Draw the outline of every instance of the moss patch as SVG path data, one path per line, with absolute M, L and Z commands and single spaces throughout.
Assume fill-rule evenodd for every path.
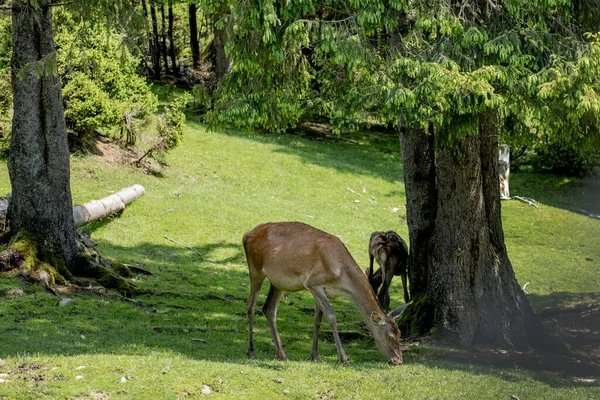
M 22 229 L 14 236 L 9 246 L 10 250 L 19 254 L 19 264 L 12 267 L 25 270 L 31 279 L 38 282 L 43 282 L 50 287 L 57 283 L 62 284 L 68 281 L 81 285 L 80 280 L 74 275 L 91 278 L 106 288 L 116 290 L 125 296 L 131 296 L 141 293 L 135 285 L 125 279 L 133 276 L 131 270 L 121 263 L 100 257 L 93 249 L 85 248 L 75 259 L 73 263 L 73 271 L 69 270 L 63 261 L 52 255 L 43 254 L 39 249 L 35 236 Z
M 41 256 L 38 250 L 37 241 L 35 237 L 25 230 L 20 230 L 13 238 L 8 248 L 17 251 L 21 254 L 23 261 L 19 268 L 24 269 L 30 273 L 34 277 L 41 276 L 42 270 L 48 274 L 48 279 L 41 279 L 51 286 L 57 283 L 64 283 L 65 280 L 59 271 L 61 270 L 60 262 L 55 259 L 47 259 Z M 61 269 L 66 269 L 63 264 Z
M 123 295 L 127 297 L 133 296 L 141 292 L 136 285 L 126 280 L 125 278 L 134 276 L 131 270 L 121 263 L 110 259 L 104 258 L 93 251 L 94 255 L 87 253 L 82 253 L 76 258 L 75 263 L 76 272 L 78 275 L 94 279 L 102 286 L 109 289 L 114 289 Z
M 429 297 L 425 295 L 421 295 L 412 299 L 412 303 L 404 310 L 398 321 L 398 326 L 401 331 L 403 336 L 408 336 L 417 335 L 421 336 L 430 334 L 433 327 L 434 315 L 434 307 L 431 303 Z

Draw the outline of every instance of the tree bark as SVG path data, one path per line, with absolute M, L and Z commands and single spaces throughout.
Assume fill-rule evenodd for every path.
M 230 62 L 225 52 L 226 38 L 226 30 L 217 28 L 217 22 L 219 19 L 219 17 L 215 16 L 213 25 L 214 29 L 213 33 L 214 35 L 214 41 L 216 62 L 215 69 L 216 75 L 218 80 L 222 79 L 229 71 L 230 67 Z
M 179 71 L 177 66 L 176 57 L 176 51 L 175 47 L 173 30 L 174 24 L 174 20 L 173 7 L 172 0 L 170 0 L 168 8 L 168 29 L 167 34 L 169 41 L 169 54 L 171 61 L 171 70 L 174 76 L 179 76 Z
M 25 229 L 39 241 L 38 246 L 45 254 L 63 260 L 68 269 L 72 267 L 77 253 L 70 186 L 69 152 L 60 81 L 56 69 L 56 58 L 53 37 L 51 8 L 46 1 L 36 6 L 21 6 L 15 0 L 12 11 L 12 29 L 13 51 L 11 60 L 14 113 L 8 167 L 12 189 L 12 197 L 8 212 L 11 231 L 15 233 Z M 52 73 L 36 74 L 34 66 L 39 63 L 52 67 Z
M 411 297 L 415 294 L 424 294 L 427 290 L 429 269 L 428 265 L 429 245 L 428 241 L 434 229 L 435 218 L 437 207 L 437 188 L 434 151 L 435 151 L 434 135 L 432 129 L 428 132 L 422 129 L 407 128 L 401 130 L 400 139 L 407 205 L 407 216 L 409 232 L 410 247 L 408 269 Z
M 198 68 L 199 64 L 200 56 L 200 49 L 198 37 L 197 20 L 197 9 L 196 5 L 192 3 L 193 4 L 189 4 L 189 14 L 190 36 L 190 43 L 192 55 L 193 68 Z
M 161 4 L 160 8 L 162 25 L 161 26 L 161 53 L 163 61 L 165 71 L 168 75 L 170 73 L 168 61 L 167 38 L 167 33 L 165 13 L 164 4 Z
M 123 189 L 118 192 L 98 200 L 93 200 L 82 205 L 75 205 L 73 208 L 74 224 L 76 228 L 83 226 L 91 222 L 105 218 L 113 214 L 124 210 L 127 205 L 145 193 L 144 187 L 140 185 L 135 185 Z
M 522 348 L 545 345 L 543 331 L 517 281 L 506 251 L 501 220 L 498 172 L 498 136 L 495 112 L 489 111 L 481 115 L 479 131 L 445 148 L 438 147 L 437 157 L 434 156 L 433 135 L 422 130 L 408 129 L 401 133 L 402 153 L 407 200 L 407 214 L 410 242 L 409 268 L 411 281 L 411 296 L 415 302 L 414 311 L 403 314 L 401 324 L 405 331 L 415 330 L 415 315 L 418 315 L 417 330 L 437 332 L 451 342 L 466 346 L 483 343 L 512 348 Z

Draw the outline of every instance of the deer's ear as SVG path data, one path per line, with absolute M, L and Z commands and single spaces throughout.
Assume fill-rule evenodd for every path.
M 384 326 L 386 324 L 385 320 L 385 316 L 383 314 L 376 312 L 372 312 L 370 317 L 372 321 L 380 326 Z

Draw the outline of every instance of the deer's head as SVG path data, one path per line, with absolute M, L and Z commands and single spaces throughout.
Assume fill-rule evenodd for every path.
M 372 332 L 377 346 L 381 353 L 388 359 L 388 363 L 392 365 L 399 365 L 403 362 L 401 349 L 400 348 L 400 332 L 393 318 L 384 314 L 377 312 L 373 312 L 370 317 L 370 323 Z

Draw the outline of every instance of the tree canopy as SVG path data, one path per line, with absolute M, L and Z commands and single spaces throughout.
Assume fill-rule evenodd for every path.
M 229 21 L 231 39 L 229 48 L 234 64 L 221 89 L 213 116 L 214 120 L 245 127 L 281 131 L 315 115 L 328 117 L 339 127 L 354 127 L 358 124 L 387 124 L 423 127 L 432 122 L 446 138 L 461 137 L 475 126 L 479 112 L 492 108 L 498 110 L 503 135 L 508 141 L 531 135 L 586 146 L 599 143 L 599 105 L 600 39 L 596 31 L 599 19 L 597 1 L 558 1 L 413 1 L 301 1 L 290 4 L 275 1 L 234 3 Z

